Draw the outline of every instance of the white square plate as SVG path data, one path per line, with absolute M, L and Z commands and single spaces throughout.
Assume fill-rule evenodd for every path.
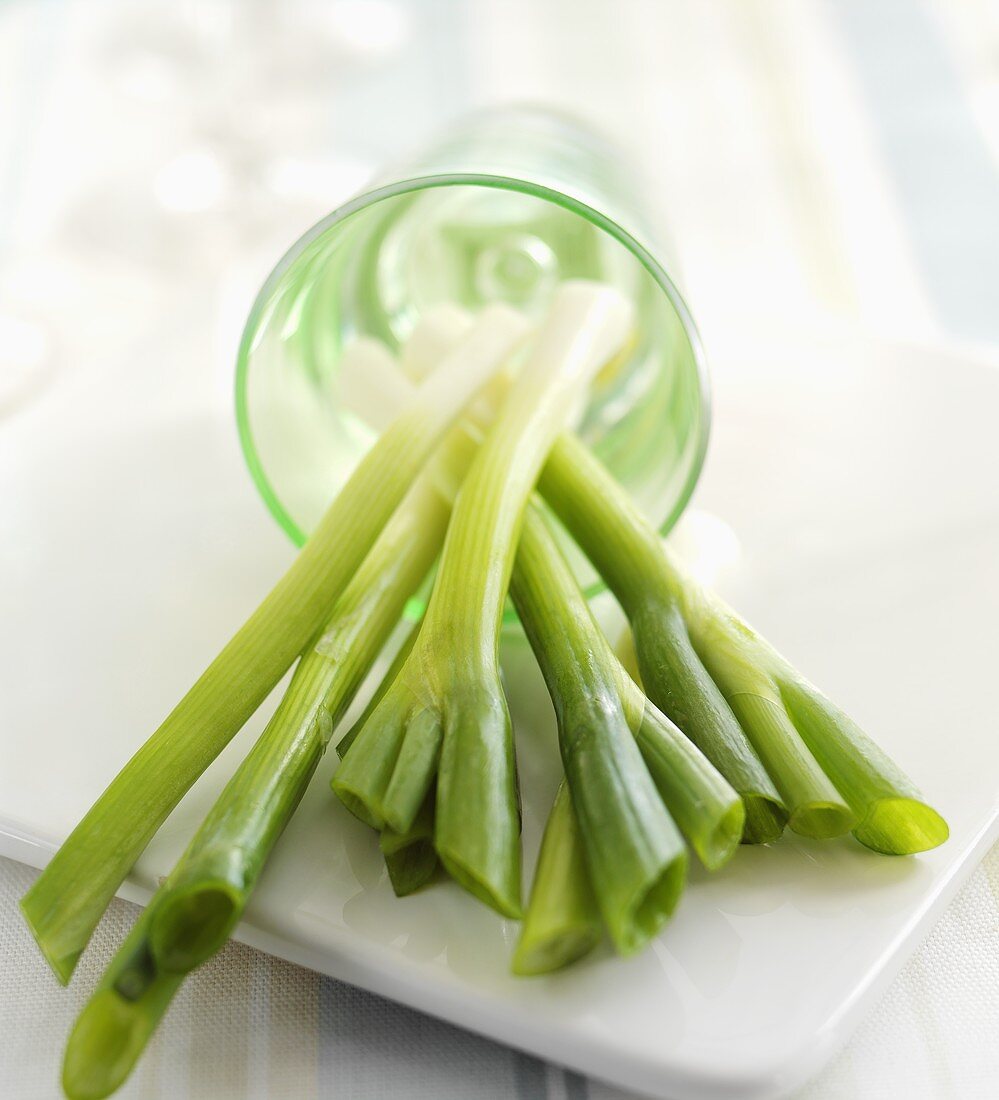
M 696 870 L 676 918 L 649 950 L 628 961 L 602 955 L 551 979 L 515 980 L 506 971 L 517 931 L 448 883 L 401 902 L 392 896 L 372 834 L 343 811 L 328 792 L 332 753 L 272 859 L 238 936 L 243 941 L 577 1069 L 658 1096 L 763 1098 L 788 1091 L 821 1066 L 919 939 L 997 832 L 999 745 L 994 696 L 999 610 L 999 371 L 957 355 L 850 340 L 803 346 L 768 336 L 766 345 L 716 357 L 717 415 L 708 469 L 679 536 L 734 605 L 894 754 L 951 822 L 952 839 L 937 851 L 912 859 L 879 858 L 849 840 L 820 844 L 788 836 L 770 849 L 743 849 L 730 866 L 712 877 Z M 228 406 L 179 335 L 139 368 L 130 363 L 87 382 L 72 374 L 0 423 L 0 512 L 4 627 L 0 655 L 0 853 L 41 866 L 128 755 L 154 727 L 277 576 L 291 555 L 242 472 Z M 555 781 L 551 715 L 523 642 L 513 642 L 506 657 L 520 744 L 528 867 Z M 260 714 L 194 788 L 147 850 L 121 893 L 141 902 L 168 867 L 263 722 Z

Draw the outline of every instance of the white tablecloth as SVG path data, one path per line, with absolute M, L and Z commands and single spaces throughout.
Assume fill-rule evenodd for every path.
M 235 338 L 250 296 L 272 260 L 300 231 L 362 183 L 373 167 L 471 106 L 517 98 L 552 101 L 591 117 L 639 150 L 670 228 L 683 282 L 708 346 L 745 326 L 821 330 L 846 326 L 897 339 L 982 345 L 999 344 L 999 9 L 987 0 L 713 0 L 621 3 L 479 0 L 165 4 L 10 0 L 0 8 L 0 420 L 70 373 L 99 372 L 173 318 L 197 318 L 220 395 L 228 393 Z M 602 1100 L 619 1092 L 234 944 L 187 983 L 123 1097 L 495 1097 L 499 1100 Z M 999 850 L 994 850 L 843 1052 L 801 1095 L 809 1100 L 901 1096 L 916 1100 L 971 1100 L 994 1096 L 999 1075 Z M 0 860 L 0 1096 L 23 1100 L 55 1096 L 60 1052 L 69 1024 L 134 911 L 115 902 L 68 993 L 49 977 L 15 911 L 32 871 Z

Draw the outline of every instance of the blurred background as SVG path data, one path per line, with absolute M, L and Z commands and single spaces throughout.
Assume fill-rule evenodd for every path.
M 137 5 L 113 0 L 5 0 L 0 18 L 0 408 L 28 398 L 55 375 L 110 363 L 153 330 L 196 329 L 206 368 L 228 393 L 237 332 L 254 292 L 277 257 L 305 228 L 363 185 L 379 169 L 475 106 L 530 99 L 568 108 L 620 138 L 633 153 L 671 237 L 677 273 L 709 345 L 749 329 L 851 325 L 905 341 L 948 339 L 987 344 L 999 338 L 999 204 L 999 8 L 989 0 L 703 0 L 699 3 L 500 0 L 208 0 Z
M 0 434 L 30 412 L 44 426 L 46 401 L 85 400 L 111 378 L 121 401 L 191 402 L 218 415 L 218 461 L 233 471 L 240 463 L 230 406 L 236 343 L 252 298 L 277 258 L 307 227 L 362 187 L 372 175 L 475 107 L 530 100 L 570 109 L 613 135 L 629 149 L 668 234 L 677 279 L 702 329 L 709 360 L 730 364 L 740 343 L 786 335 L 860 333 L 891 341 L 953 348 L 999 362 L 999 9 L 994 0 L 270 0 L 29 0 L 0 3 Z M 619 1093 L 234 945 L 193 983 L 124 1096 L 343 1096 L 377 1097 L 402 1087 L 403 1069 L 418 1064 L 428 1096 L 598 1099 Z M 957 1011 L 955 998 L 999 962 L 970 948 L 995 925 L 999 862 L 993 855 L 845 1054 L 806 1092 L 809 1097 L 903 1095 L 979 1096 L 954 1085 L 953 1065 L 971 1060 L 982 1081 L 999 1066 L 941 1036 L 933 1015 Z M 31 962 L 12 906 L 29 872 L 3 860 L 2 1049 L 29 1001 L 61 1038 L 72 1012 Z M 42 1031 L 0 1068 L 5 1096 L 51 1096 L 51 1054 Z M 405 1037 L 406 1056 L 393 1059 L 366 1037 L 388 1028 Z M 200 1009 L 222 987 L 230 998 L 230 1016 L 206 1022 Z M 276 529 L 261 576 L 288 553 Z M 189 1065 L 181 1093 L 168 1066 L 168 1050 Z M 15 556 L 35 551 L 9 542 L 0 513 L 0 543 Z M 950 974 L 932 1011 L 925 991 Z M 130 912 L 122 902 L 108 932 L 113 937 Z

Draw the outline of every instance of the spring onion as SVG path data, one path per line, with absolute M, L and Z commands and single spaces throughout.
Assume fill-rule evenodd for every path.
M 589 953 L 603 937 L 603 922 L 590 881 L 581 834 L 568 788 L 563 781 L 559 788 L 546 825 L 521 933 L 511 963 L 514 974 L 529 976 L 544 974 L 566 967 Z
M 404 833 L 399 833 L 387 827 L 383 830 L 380 837 L 380 846 L 394 892 L 399 897 L 407 896 L 419 889 L 432 879 L 439 865 L 433 842 L 434 826 L 434 793 L 432 789 L 409 829 Z
M 717 870 L 732 858 L 743 836 L 746 812 L 742 798 L 692 742 L 645 696 L 620 663 L 616 662 L 608 644 L 607 659 L 614 669 L 626 715 L 648 768 L 667 807 L 707 870 Z
M 333 788 L 361 801 L 373 821 L 406 832 L 437 775 L 435 846 L 443 866 L 461 885 L 506 916 L 520 915 L 520 853 L 516 782 L 509 714 L 500 683 L 497 649 L 502 612 L 522 514 L 535 479 L 559 428 L 566 403 L 627 340 L 632 317 L 628 304 L 611 288 L 580 282 L 564 284 L 557 293 L 524 365 L 473 462 L 457 498 L 433 592 L 419 636 L 401 671 L 344 757 Z M 372 776 L 364 766 L 374 742 L 392 767 Z
M 70 1100 L 102 1100 L 124 1083 L 184 980 L 185 975 L 157 969 L 149 950 L 148 933 L 153 913 L 148 909 L 141 913 L 131 931 L 105 971 L 97 988 L 78 1017 L 70 1034 L 63 1060 L 62 1079 L 63 1091 Z
M 583 597 L 565 599 L 565 592 L 578 592 L 566 562 L 537 513 L 530 516 L 523 528 L 510 592 L 545 679 L 556 710 L 562 761 L 581 835 L 590 879 L 605 925 L 617 950 L 624 955 L 637 951 L 661 928 L 677 904 L 685 882 L 687 855 L 681 836 L 660 797 L 629 726 L 619 695 L 619 679 L 608 659 L 609 645 L 599 643 L 600 632 Z

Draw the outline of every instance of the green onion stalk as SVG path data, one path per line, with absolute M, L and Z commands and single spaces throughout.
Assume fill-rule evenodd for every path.
M 604 927 L 600 909 L 593 890 L 587 865 L 582 835 L 567 785 L 564 781 L 559 788 L 547 821 L 521 932 L 512 960 L 512 972 L 521 976 L 542 975 L 566 967 L 589 953 L 602 940 Z
M 899 768 L 849 719 L 723 603 L 690 580 L 667 551 L 656 532 L 598 460 L 575 438 L 563 433 L 554 447 L 540 479 L 541 491 L 617 597 L 630 621 L 636 658 L 645 692 L 697 745 L 742 796 L 746 806 L 745 842 L 775 840 L 785 823 L 802 835 L 825 838 L 851 831 L 864 845 L 888 854 L 908 854 L 936 846 L 947 838 L 947 826 Z
M 460 885 L 505 916 L 520 917 L 520 829 L 515 766 L 510 719 L 500 681 L 498 643 L 502 614 L 525 504 L 571 400 L 628 338 L 632 314 L 625 300 L 612 288 L 572 281 L 559 289 L 521 370 L 477 454 L 458 493 L 437 576 L 420 632 L 401 670 L 346 753 L 334 778 L 334 789 L 350 807 L 361 806 L 369 822 L 404 834 L 412 826 L 436 777 L 434 844 L 443 867 Z
M 64 1056 L 62 1072 L 63 1091 L 70 1100 L 100 1100 L 115 1091 L 127 1078 L 186 976 L 159 969 L 151 955 L 148 938 L 153 912 L 147 908 L 139 916 L 130 933 L 108 966 L 98 986 L 75 1023 Z
M 399 897 L 409 896 L 431 881 L 439 868 L 439 862 L 434 845 L 434 809 L 435 793 L 432 788 L 412 824 L 406 832 L 400 833 L 387 827 L 381 831 L 380 846 L 394 893 Z
M 606 660 L 615 673 L 626 715 L 646 764 L 667 807 L 706 869 L 713 871 L 722 867 L 733 857 L 743 837 L 746 813 L 743 799 L 695 745 L 644 694 L 615 656 L 604 636 L 600 634 L 599 641 L 607 647 Z
M 223 790 L 187 848 L 116 955 L 71 1034 L 64 1063 L 63 1086 L 71 1100 L 87 1100 L 108 1095 L 123 1083 L 185 976 L 223 947 L 242 915 L 270 853 L 301 800 L 337 726 L 404 609 L 407 600 L 429 570 L 443 540 L 449 509 L 425 478 L 413 488 L 338 601 L 331 616 L 302 657 L 281 702 L 261 736 Z M 407 844 L 402 843 L 391 853 L 398 863 Z
M 344 803 L 359 819 L 381 831 L 380 847 L 394 892 L 401 897 L 414 893 L 433 878 L 440 865 L 433 844 L 434 804 L 434 791 L 431 790 L 411 826 L 403 832 L 397 832 L 387 826 L 383 827 L 368 814 L 363 804 L 346 794 L 340 794 Z M 409 632 L 396 652 L 390 666 L 358 719 L 336 746 L 340 758 L 345 754 L 401 670 L 415 643 L 419 628 L 418 623 Z M 335 776 L 330 785 L 336 790 Z
M 363 407 L 365 419 L 376 424 L 387 423 L 412 399 L 413 380 L 421 383 L 458 344 L 473 322 L 470 313 L 444 304 L 425 313 L 402 349 L 410 377 L 400 371 L 400 364 L 382 342 L 367 338 L 354 341 L 344 356 L 340 371 L 345 381 L 358 376 L 369 380 L 363 393 L 354 385 L 354 404 Z M 502 370 L 482 388 L 478 397 L 436 455 L 426 474 L 450 509 L 496 408 L 505 399 L 510 379 Z M 392 888 L 398 897 L 409 896 L 434 879 L 440 865 L 433 842 L 435 789 L 431 789 L 413 823 L 401 833 L 386 825 L 381 828 L 380 845 Z M 419 627 L 411 629 L 357 722 L 338 743 L 338 753 L 342 758 L 399 674 L 415 642 Z M 380 823 L 369 814 L 363 803 L 341 787 L 340 797 L 357 817 L 378 830 Z M 336 790 L 335 778 L 330 785 Z
M 604 923 L 618 952 L 633 954 L 656 934 L 675 909 L 685 883 L 687 852 L 680 834 L 658 792 L 630 728 L 620 699 L 619 679 L 607 658 L 608 648 L 567 566 L 543 521 L 534 514 L 524 523 L 510 592 L 543 674 L 556 710 L 561 755 L 592 886 Z
M 366 454 L 285 575 L 151 737 L 126 764 L 63 844 L 20 903 L 26 920 L 57 977 L 65 983 L 112 896 L 150 839 L 192 784 L 254 712 L 322 624 L 334 600 L 342 592 L 437 444 L 468 402 L 527 336 L 527 322 L 511 309 L 495 306 L 485 309 L 454 352 Z

